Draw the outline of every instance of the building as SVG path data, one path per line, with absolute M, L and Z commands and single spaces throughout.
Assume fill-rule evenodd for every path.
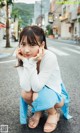
M 62 6 L 62 11 L 60 19 L 61 21 L 61 37 L 65 39 L 70 38 L 71 38 L 71 32 L 70 31 L 71 23 L 68 22 L 69 15 L 70 9 L 70 5 L 64 4 Z
M 50 12 L 53 13 L 53 22 L 52 26 L 53 30 L 53 33 L 56 39 L 58 36 L 61 36 L 61 23 L 60 18 L 62 10 L 62 5 L 57 3 L 57 1 L 56 0 L 52 0 L 50 6 Z
M 41 0 L 40 2 L 38 1 L 35 2 L 34 7 L 34 24 L 37 24 L 35 25 L 41 26 L 45 31 L 47 24 L 48 26 L 48 13 L 50 9 L 50 0 Z
M 0 9 L 0 23 L 1 23 L 5 26 L 1 27 L 0 28 L 0 39 L 1 41 L 4 37 L 5 35 L 6 37 L 6 2 L 4 2 L 2 7 Z M 12 9 L 12 5 L 9 5 L 8 8 L 8 13 L 9 19 L 9 23 L 11 23 L 11 15 Z M 10 30 L 9 31 L 10 33 Z
M 37 24 L 37 18 L 40 16 L 41 12 L 41 2 L 39 1 L 35 1 L 34 8 L 34 15 L 33 24 Z
M 60 19 L 61 19 L 61 37 L 64 38 L 74 39 L 76 37 L 80 37 L 80 9 L 79 0 L 67 0 L 65 1 L 67 2 L 63 1 L 62 10 L 62 15 Z
M 55 35 L 58 34 L 62 37 L 60 38 L 69 39 L 73 39 L 77 37 L 78 38 L 80 38 L 80 1 L 78 0 L 51 0 L 50 12 L 54 13 L 53 14 L 53 18 L 54 17 L 52 28 L 53 26 L 53 32 Z

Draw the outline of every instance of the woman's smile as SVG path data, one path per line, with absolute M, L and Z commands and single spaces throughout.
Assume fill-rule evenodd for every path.
M 24 57 L 29 57 L 27 58 L 31 57 L 31 54 L 25 54 Z

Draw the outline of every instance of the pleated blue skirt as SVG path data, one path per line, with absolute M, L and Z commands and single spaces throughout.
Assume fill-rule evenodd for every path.
M 56 104 L 61 102 L 63 98 L 64 100 L 64 106 L 61 108 L 64 115 L 66 119 L 70 119 L 71 117 L 69 114 L 69 96 L 63 84 L 61 84 L 61 94 L 56 93 L 55 91 L 46 86 L 44 86 L 42 90 L 38 92 L 38 97 L 32 104 L 33 108 L 32 109 L 33 114 L 34 113 L 38 111 L 43 111 L 51 108 L 55 106 Z

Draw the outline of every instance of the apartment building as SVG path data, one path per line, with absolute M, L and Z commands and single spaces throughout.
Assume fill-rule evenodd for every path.
M 71 39 L 72 39 L 76 37 L 80 37 L 80 1 L 78 0 L 52 0 L 51 3 L 51 7 L 50 11 L 53 13 L 54 17 L 53 26 L 53 31 L 55 35 L 56 33 L 60 34 L 61 38 L 63 38 L 68 39 L 66 38 Z
M 80 37 L 80 7 L 79 2 L 80 4 L 79 0 L 67 0 L 65 1 L 63 0 L 62 10 L 62 14 L 60 18 L 61 22 L 61 37 L 64 38 L 68 38 L 72 39 L 76 37 Z
M 57 1 L 56 0 L 52 0 L 50 6 L 50 12 L 53 13 L 53 25 L 52 23 L 53 33 L 56 38 L 58 36 L 56 35 L 61 36 L 61 23 L 60 18 L 62 9 L 62 5 L 57 3 Z
M 62 13 L 60 18 L 61 22 L 61 37 L 64 38 L 71 38 L 71 33 L 70 29 L 71 27 L 71 23 L 68 22 L 69 15 L 70 9 L 70 5 L 64 4 L 62 6 Z

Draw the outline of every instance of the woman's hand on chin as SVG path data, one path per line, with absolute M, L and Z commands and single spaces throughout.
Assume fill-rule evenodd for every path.
M 38 62 L 39 60 L 40 62 L 43 56 L 43 49 L 41 48 L 39 48 L 39 53 L 34 57 L 32 57 L 32 59 Z
M 25 59 L 26 58 L 22 55 L 21 50 L 22 49 L 18 48 L 16 50 L 16 57 L 21 60 Z

